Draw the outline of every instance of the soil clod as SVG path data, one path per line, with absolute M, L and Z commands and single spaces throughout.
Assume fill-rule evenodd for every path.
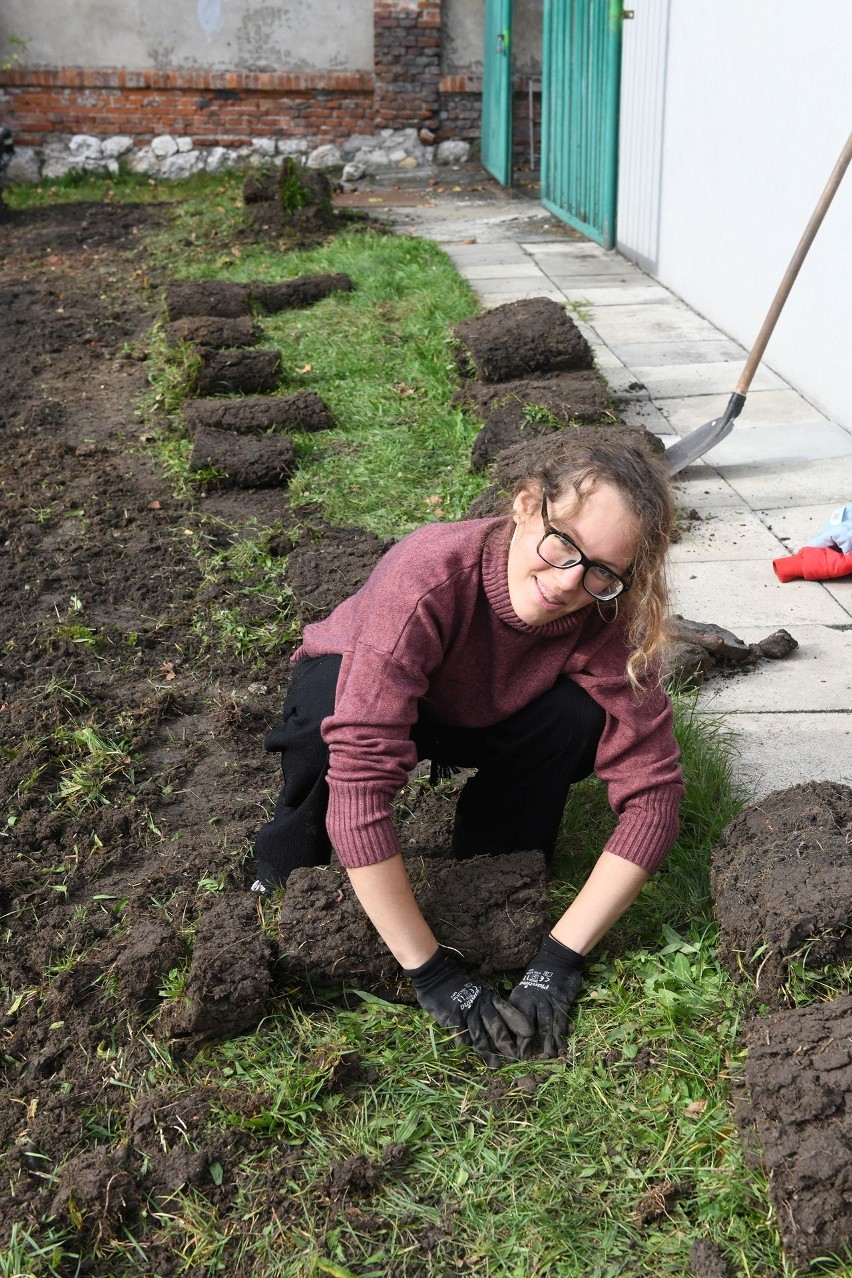
M 212 316 L 230 318 L 250 315 L 250 293 L 248 284 L 211 279 L 171 281 L 166 289 L 166 304 L 169 321 L 174 322 L 186 317 L 207 317 Z
M 81 1236 L 94 1243 L 113 1237 L 123 1225 L 137 1214 L 139 1204 L 135 1183 L 132 1177 L 109 1152 L 98 1149 L 78 1155 L 65 1164 L 59 1176 L 56 1192 L 50 1207 L 50 1214 L 68 1221 Z
M 806 783 L 775 792 L 743 809 L 729 825 L 711 859 L 711 888 L 720 929 L 721 960 L 736 980 L 744 969 L 755 981 L 760 1000 L 771 1005 L 782 1001 L 790 963 L 797 961 L 816 971 L 825 964 L 839 964 L 852 957 L 852 932 L 848 929 L 852 910 L 852 788 L 832 781 Z
M 755 1129 L 762 1148 L 771 1194 L 786 1254 L 795 1267 L 806 1268 L 816 1257 L 839 1252 L 852 1242 L 852 1114 L 848 1100 L 852 1094 L 852 997 L 845 995 L 828 1002 L 762 1017 L 753 1022 L 746 1036 L 749 1052 L 746 1072 L 751 1108 L 739 1111 L 738 1122 Z
M 523 969 L 536 952 L 550 921 L 544 858 L 540 852 L 521 852 L 458 862 L 441 858 L 406 857 L 406 864 L 417 902 L 439 941 L 464 955 L 464 961 L 480 973 Z M 279 920 L 281 958 L 290 970 L 410 1000 L 414 999 L 409 984 L 401 979 L 398 965 L 379 938 L 356 899 L 345 871 L 337 865 L 325 868 L 297 869 L 289 877 Z
M 281 356 L 279 351 L 267 349 L 201 350 L 201 366 L 198 373 L 195 389 L 199 397 L 225 393 L 261 394 L 276 391 L 281 373 Z
M 594 368 L 591 347 L 564 308 L 549 299 L 540 297 L 506 304 L 457 324 L 452 331 L 458 343 L 455 354 L 456 364 L 463 377 L 476 377 L 485 382 L 507 382 L 536 373 Z
M 754 669 L 763 659 L 783 659 L 798 648 L 798 642 L 784 629 L 776 631 L 757 643 L 746 643 L 731 632 L 716 624 L 692 621 L 677 614 L 669 619 L 669 642 L 664 665 L 664 678 L 688 686 L 698 686 L 714 672 Z
M 338 291 L 349 292 L 354 287 L 351 277 L 344 273 L 300 276 L 277 284 L 252 286 L 252 298 L 262 310 L 268 313 L 276 313 L 284 310 L 308 307 Z
M 250 396 L 231 399 L 212 398 L 186 401 L 183 406 L 183 417 L 190 434 L 194 434 L 199 428 L 208 427 L 240 434 L 265 433 L 273 431 L 313 432 L 334 428 L 335 422 L 326 404 L 316 392 L 305 390 L 289 395 Z
M 197 471 L 212 469 L 221 477 L 210 481 L 215 485 L 248 488 L 278 487 L 286 484 L 294 473 L 296 461 L 294 444 L 289 437 L 266 436 L 257 438 L 235 435 L 226 431 L 203 429 L 196 432 L 194 445 L 190 458 L 190 468 Z
M 184 1040 L 184 1044 L 172 1042 L 172 1048 L 182 1047 L 182 1055 L 192 1055 L 203 1042 L 212 1039 L 227 1039 L 253 1030 L 266 1012 L 272 987 L 269 942 L 259 929 L 255 900 L 248 894 L 231 891 L 215 901 L 199 918 L 183 1004 L 164 1017 L 174 1040 Z
M 299 614 L 304 621 L 319 620 L 330 614 L 337 605 L 357 591 L 367 578 L 381 557 L 393 543 L 357 527 L 332 526 L 318 523 L 306 529 L 306 538 L 290 554 L 288 560 L 288 578 Z
M 692 1274 L 697 1278 L 731 1278 L 731 1271 L 724 1254 L 719 1246 L 711 1240 L 705 1239 L 696 1239 L 691 1246 L 689 1256 L 689 1267 Z
M 167 325 L 165 332 L 169 345 L 185 342 L 212 349 L 254 347 L 262 336 L 261 330 L 254 320 L 248 317 L 221 318 L 216 316 L 188 316 Z

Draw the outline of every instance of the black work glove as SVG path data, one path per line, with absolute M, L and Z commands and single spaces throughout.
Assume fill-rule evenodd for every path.
M 537 1032 L 543 1054 L 547 1057 L 555 1057 L 564 1051 L 570 1027 L 568 1013 L 579 991 L 582 981 L 583 956 L 570 949 L 548 934 L 543 940 L 538 952 L 519 983 L 509 996 L 510 1003 L 523 1012 L 532 1024 L 534 1033 L 527 1039 L 518 1038 L 522 1057 L 528 1053 L 533 1036 Z
M 511 1060 L 520 1059 L 519 1039 L 528 1042 L 534 1031 L 526 1015 L 511 1005 L 494 991 L 469 978 L 457 967 L 443 947 L 439 947 L 435 954 L 420 968 L 405 971 L 412 981 L 419 1004 L 443 1027 L 459 1031 L 458 1040 L 473 1047 L 491 1068 L 497 1068 L 505 1057 Z

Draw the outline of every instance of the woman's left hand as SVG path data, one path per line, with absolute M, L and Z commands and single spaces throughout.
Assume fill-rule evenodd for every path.
M 531 1023 L 534 1031 L 529 1037 L 517 1039 L 521 1057 L 527 1057 L 533 1039 L 537 1033 L 543 1055 L 547 1057 L 556 1057 L 565 1049 L 570 1028 L 568 1013 L 581 988 L 583 956 L 563 945 L 549 935 L 544 938 L 538 952 L 519 983 L 509 996 L 509 1002 L 524 1013 Z

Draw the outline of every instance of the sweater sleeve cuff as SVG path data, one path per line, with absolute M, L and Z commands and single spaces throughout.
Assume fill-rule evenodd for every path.
M 327 829 L 332 846 L 341 864 L 346 868 L 356 868 L 379 863 L 401 854 L 401 848 L 386 802 L 367 788 L 356 785 L 329 785 L 330 795 L 327 819 Z
M 677 837 L 680 826 L 678 813 L 682 790 L 679 786 L 657 793 L 646 794 L 626 807 L 613 834 L 606 845 L 605 850 L 634 864 L 653 874 L 664 861 Z

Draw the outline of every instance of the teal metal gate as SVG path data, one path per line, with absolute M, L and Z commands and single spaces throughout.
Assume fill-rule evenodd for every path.
M 481 157 L 483 166 L 504 186 L 510 186 L 512 181 L 512 78 L 511 55 L 512 0 L 485 0 L 481 141 Z
M 544 0 L 542 95 L 541 201 L 550 211 L 608 249 L 614 247 L 617 191 L 618 129 L 623 10 L 621 0 Z

